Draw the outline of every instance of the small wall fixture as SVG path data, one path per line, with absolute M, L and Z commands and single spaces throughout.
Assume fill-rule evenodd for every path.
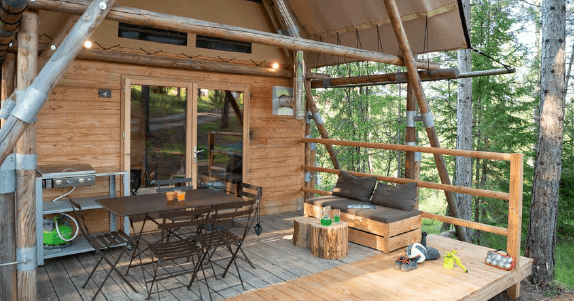
M 291 87 L 286 87 L 277 86 L 273 87 L 272 110 L 273 115 L 289 116 L 293 116 L 293 107 L 294 103 L 293 88 Z

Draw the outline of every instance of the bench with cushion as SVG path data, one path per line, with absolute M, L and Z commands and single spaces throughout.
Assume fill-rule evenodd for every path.
M 420 241 L 421 235 L 421 213 L 413 207 L 416 201 L 416 183 L 410 183 L 394 186 L 378 183 L 378 189 L 374 189 L 377 182 L 375 177 L 356 177 L 342 170 L 336 185 L 331 195 L 307 199 L 304 206 L 304 214 L 320 218 L 322 208 L 329 205 L 333 209 L 341 209 L 341 220 L 347 222 L 349 227 L 349 241 L 380 250 L 387 253 L 406 246 L 412 243 Z M 375 209 L 359 209 L 347 208 L 352 204 L 365 204 L 374 205 Z

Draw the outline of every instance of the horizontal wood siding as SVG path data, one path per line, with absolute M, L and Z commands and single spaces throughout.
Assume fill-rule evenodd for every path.
M 250 135 L 249 173 L 245 177 L 245 181 L 263 187 L 262 214 L 284 212 L 302 208 L 302 194 L 300 190 L 303 179 L 300 167 L 303 163 L 304 149 L 297 141 L 304 136 L 304 121 L 297 121 L 291 117 L 273 117 L 272 112 L 272 86 L 292 86 L 292 79 L 286 79 L 199 72 L 161 68 L 153 68 L 77 60 L 68 69 L 42 109 L 38 117 L 37 142 L 39 164 L 89 163 L 99 172 L 117 170 L 121 169 L 121 121 L 122 111 L 121 106 L 122 76 L 145 76 L 184 81 L 193 81 L 202 82 L 235 83 L 248 87 L 250 92 Z M 77 197 L 81 194 L 94 195 L 107 193 L 109 182 L 104 178 L 98 178 L 96 186 L 79 188 L 73 195 Z M 95 230 L 106 230 L 109 217 L 105 211 L 98 210 L 92 213 L 91 220 L 102 222 L 94 223 Z M 67 191 L 67 189 L 45 190 L 45 201 Z M 98 89 L 112 89 L 112 98 L 97 98 Z

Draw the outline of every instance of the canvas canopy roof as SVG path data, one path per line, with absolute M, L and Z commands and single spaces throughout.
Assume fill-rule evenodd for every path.
M 383 0 L 286 0 L 299 24 L 305 38 L 396 55 L 400 54 L 399 46 L 384 4 Z M 416 54 L 459 49 L 464 49 L 470 47 L 470 41 L 460 0 L 396 0 L 397 4 L 412 51 Z M 319 55 L 309 53 L 307 64 L 314 67 L 344 63 L 344 59 L 331 56 Z

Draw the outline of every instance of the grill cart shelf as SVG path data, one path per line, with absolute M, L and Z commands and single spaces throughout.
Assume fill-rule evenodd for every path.
M 58 187 L 71 187 L 91 184 L 83 184 L 86 178 L 93 179 L 101 177 L 109 177 L 109 187 L 108 194 L 96 196 L 76 198 L 72 195 L 70 198 L 81 205 L 83 209 L 98 209 L 103 207 L 95 202 L 98 199 L 112 197 L 116 197 L 116 177 L 122 177 L 123 183 L 123 196 L 129 196 L 129 172 L 125 171 L 97 173 L 93 170 L 87 170 L 71 172 L 52 172 L 39 170 L 36 180 L 36 219 L 37 241 L 37 266 L 43 266 L 45 259 L 58 257 L 80 253 L 89 252 L 94 250 L 88 243 L 84 237 L 80 236 L 74 239 L 72 245 L 61 248 L 57 248 L 45 249 L 43 245 L 43 216 L 47 214 L 72 212 L 72 208 L 67 198 L 53 202 L 43 202 L 43 189 L 48 189 Z M 116 216 L 110 212 L 110 230 L 116 230 Z M 129 221 L 126 217 L 124 220 L 124 230 L 129 234 Z

